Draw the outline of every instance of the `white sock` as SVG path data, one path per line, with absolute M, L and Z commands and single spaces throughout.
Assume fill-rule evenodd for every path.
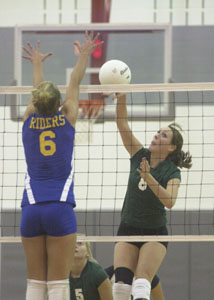
M 130 298 L 132 286 L 127 284 L 114 283 L 113 286 L 113 296 L 114 300 L 129 300 Z
M 48 290 L 48 300 L 70 300 L 70 292 L 69 283 L 69 279 L 66 279 L 64 280 L 49 281 L 47 282 Z
M 139 279 L 134 280 L 132 292 L 134 300 L 137 299 L 142 298 L 148 300 L 150 300 L 151 287 L 151 283 L 146 279 L 142 278 L 137 278 Z
M 26 300 L 46 300 L 47 298 L 47 283 L 46 281 L 42 281 L 31 279 L 27 279 L 27 285 L 26 296 Z

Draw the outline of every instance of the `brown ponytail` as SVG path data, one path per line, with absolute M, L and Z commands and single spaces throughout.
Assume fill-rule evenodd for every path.
M 186 168 L 188 169 L 192 167 L 192 157 L 189 152 L 190 151 L 185 152 L 182 150 L 183 142 L 183 138 L 180 132 L 182 130 L 181 126 L 176 123 L 173 123 L 168 126 L 172 131 L 173 135 L 172 140 L 172 144 L 176 146 L 176 149 L 170 154 L 169 154 L 167 158 L 175 163 L 175 165 L 181 168 Z

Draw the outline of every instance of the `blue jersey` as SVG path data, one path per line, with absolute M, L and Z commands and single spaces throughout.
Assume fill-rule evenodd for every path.
M 73 154 L 75 130 L 66 118 L 60 111 L 54 115 L 48 116 L 43 116 L 36 114 L 32 114 L 23 124 L 22 136 L 27 166 L 27 173 L 25 179 L 25 187 L 23 195 L 22 206 L 39 202 L 58 201 L 71 202 L 75 207 L 75 202 L 73 190 Z

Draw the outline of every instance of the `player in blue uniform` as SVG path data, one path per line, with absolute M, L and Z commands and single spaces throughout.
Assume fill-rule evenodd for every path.
M 76 240 L 76 220 L 74 212 L 75 202 L 73 190 L 73 153 L 75 130 L 75 125 L 78 114 L 79 85 L 84 75 L 88 61 L 88 57 L 99 44 L 95 44 L 98 36 L 94 37 L 92 33 L 86 33 L 84 42 L 82 46 L 77 40 L 74 44 L 79 49 L 79 57 L 72 73 L 70 82 L 67 89 L 65 100 L 60 111 L 61 97 L 60 92 L 55 84 L 51 82 L 43 81 L 43 61 L 53 53 L 41 54 L 39 41 L 35 50 L 29 42 L 28 48 L 22 47 L 26 54 L 23 58 L 30 60 L 33 65 L 33 80 L 34 88 L 31 99 L 25 111 L 22 135 L 27 167 L 22 204 L 21 233 L 26 259 L 28 278 L 27 283 L 26 300 L 46 300 L 48 295 L 48 300 L 70 300 L 69 289 L 69 275 L 74 255 Z

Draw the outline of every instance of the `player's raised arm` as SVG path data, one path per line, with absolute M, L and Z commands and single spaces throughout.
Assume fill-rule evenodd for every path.
M 24 55 L 21 57 L 28 60 L 32 63 L 33 67 L 33 87 L 36 88 L 38 87 L 40 83 L 44 80 L 43 73 L 43 63 L 46 59 L 48 57 L 52 55 L 51 51 L 43 55 L 40 51 L 40 41 L 37 41 L 37 45 L 35 49 L 33 47 L 31 43 L 29 41 L 27 44 L 28 48 L 24 47 L 23 46 L 23 51 L 28 55 Z M 26 109 L 24 116 L 24 120 L 26 120 L 30 114 L 34 112 L 35 110 L 34 106 L 32 102 L 32 99 L 30 99 L 29 103 Z
M 87 31 L 85 34 L 85 39 L 82 45 L 79 41 L 75 41 L 74 46 L 78 49 L 79 55 L 78 59 L 71 76 L 70 82 L 67 89 L 65 101 L 62 108 L 62 111 L 73 126 L 75 126 L 76 120 L 78 115 L 79 103 L 79 86 L 84 76 L 88 62 L 89 55 L 91 54 L 96 47 L 100 46 L 103 42 L 97 43 L 98 44 L 94 43 L 97 41 L 99 35 L 98 33 L 95 37 L 93 32 L 88 33 Z
M 116 118 L 117 126 L 119 130 L 123 143 L 126 149 L 129 153 L 131 157 L 142 148 L 142 144 L 139 141 L 133 134 L 131 129 L 128 123 L 127 108 L 126 99 L 126 95 L 124 94 L 118 94 L 116 95 L 117 101 L 116 114 Z

